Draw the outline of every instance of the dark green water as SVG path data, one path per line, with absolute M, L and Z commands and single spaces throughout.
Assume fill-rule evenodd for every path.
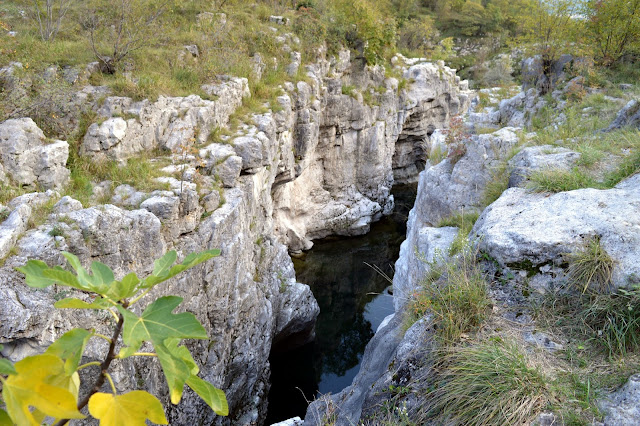
M 371 267 L 376 266 L 391 278 L 401 243 L 405 238 L 407 216 L 415 198 L 415 186 L 403 186 L 393 190 L 397 208 L 392 215 L 373 225 L 368 235 L 346 238 L 329 238 L 315 242 L 314 247 L 299 259 L 294 259 L 297 280 L 310 286 L 320 307 L 320 312 L 316 326 L 316 340 L 302 347 L 274 355 L 270 358 L 272 371 L 272 385 L 269 397 L 269 409 L 266 425 L 296 416 L 304 417 L 308 403 L 320 394 L 335 393 L 350 385 L 358 370 L 365 347 L 384 318 L 393 312 L 392 296 L 389 292 L 390 282 Z

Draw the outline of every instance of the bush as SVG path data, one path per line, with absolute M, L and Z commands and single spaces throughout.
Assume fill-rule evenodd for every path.
M 454 164 L 463 157 L 466 152 L 467 147 L 466 146 L 472 136 L 467 132 L 464 121 L 461 116 L 455 116 L 451 118 L 449 125 L 449 129 L 445 130 L 446 136 L 445 142 L 448 148 L 448 157 L 452 162 Z
M 536 369 L 530 367 L 525 356 L 520 351 L 515 343 L 499 341 L 489 341 L 466 347 L 457 347 L 445 352 L 439 364 L 440 371 L 436 374 L 439 385 L 429 396 L 434 402 L 428 415 L 446 419 L 446 424 L 451 425 L 480 426 L 497 425 L 495 426 L 529 424 L 546 402 L 546 378 Z
M 138 356 L 150 356 L 157 357 L 167 382 L 172 404 L 180 403 L 185 384 L 203 399 L 217 414 L 228 415 L 227 402 L 223 392 L 197 376 L 199 369 L 188 349 L 180 344 L 185 338 L 208 339 L 206 331 L 192 313 L 172 314 L 183 299 L 175 296 L 160 297 L 148 305 L 139 316 L 129 309 L 159 284 L 219 254 L 219 249 L 188 255 L 181 263 L 174 264 L 178 255 L 172 250 L 155 262 L 153 271 L 147 278 L 139 279 L 134 272 L 117 281 L 112 270 L 102 263 L 92 262 L 91 273 L 82 267 L 79 258 L 68 252 L 62 253 L 76 273 L 58 267 L 50 268 L 42 261 L 30 259 L 25 266 L 16 269 L 25 274 L 27 286 L 40 289 L 55 285 L 76 289 L 89 296 L 86 300 L 71 297 L 58 300 L 54 306 L 60 309 L 82 309 L 103 311 L 113 322 L 113 331 L 110 338 L 90 329 L 77 328 L 69 331 L 52 344 L 41 355 L 29 356 L 14 364 L 6 359 L 0 359 L 0 379 L 6 411 L 0 409 L 0 423 L 5 424 L 39 424 L 47 418 L 62 419 L 58 424 L 63 425 L 70 419 L 83 419 L 87 417 L 79 411 L 88 406 L 88 412 L 104 426 L 127 424 L 145 424 L 147 419 L 157 424 L 167 424 L 161 403 L 155 396 L 139 390 L 118 394 L 109 370 L 113 361 Z M 87 343 L 92 338 L 104 339 L 110 344 L 103 360 L 81 363 Z M 79 371 L 91 367 L 100 367 L 97 377 L 88 377 L 94 383 L 81 388 Z M 139 352 L 143 344 L 152 346 L 155 352 Z M 107 381 L 113 393 L 99 392 Z

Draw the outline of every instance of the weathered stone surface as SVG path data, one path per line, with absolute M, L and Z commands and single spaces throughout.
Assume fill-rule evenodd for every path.
M 393 295 L 395 308 L 397 312 L 410 301 L 414 292 L 418 289 L 420 284 L 431 268 L 431 263 L 441 263 L 449 259 L 449 248 L 454 240 L 458 233 L 458 228 L 452 227 L 435 228 L 426 226 L 422 220 L 416 213 L 416 206 L 410 212 L 407 224 L 407 236 L 401 245 L 399 257 L 395 265 L 395 271 L 393 279 Z M 419 187 L 418 194 L 422 193 Z
M 453 165 L 450 158 L 424 171 L 420 176 L 420 184 L 424 189 L 419 195 L 420 199 L 416 203 L 416 213 L 426 225 L 435 226 L 443 219 L 460 212 L 469 212 L 478 211 L 484 189 L 491 178 L 492 172 L 511 148 L 517 144 L 518 138 L 513 128 L 504 128 L 491 134 L 474 135 L 466 145 L 467 150 L 463 157 Z
M 81 146 L 81 154 L 99 158 L 109 158 L 121 160 L 132 156 L 142 151 L 158 148 L 179 151 L 194 142 L 203 143 L 216 127 L 224 127 L 230 115 L 242 102 L 242 98 L 249 95 L 247 80 L 243 78 L 228 78 L 218 84 L 203 85 L 202 89 L 217 100 L 205 100 L 195 95 L 184 97 L 161 97 L 155 102 L 133 102 L 130 98 L 114 97 L 107 98 L 99 113 L 107 118 L 101 125 L 95 123 L 90 126 Z M 113 115 L 123 113 L 136 117 L 127 120 Z
M 631 126 L 640 129 L 640 102 L 637 100 L 631 100 L 620 110 L 614 120 L 605 131 L 611 131 L 619 129 L 627 126 Z
M 68 181 L 70 173 L 66 166 L 69 153 L 69 144 L 65 141 L 56 141 L 48 143 L 42 130 L 29 118 L 7 120 L 0 124 L 0 161 L 3 166 L 3 172 L 19 185 L 33 186 L 38 185 L 46 189 L 63 187 Z
M 550 145 L 537 146 L 525 148 L 517 154 L 507 163 L 510 171 L 508 187 L 523 186 L 528 180 L 529 176 L 535 172 L 549 170 L 568 171 L 575 166 L 580 157 L 580 153 L 561 147 L 554 147 Z
M 636 175 L 620 183 L 616 188 L 608 190 L 583 189 L 553 194 L 528 193 L 520 188 L 510 188 L 495 202 L 486 209 L 475 224 L 472 234 L 479 238 L 479 248 L 494 258 L 502 265 L 530 262 L 534 267 L 549 264 L 561 265 L 565 254 L 579 249 L 588 238 L 599 237 L 601 245 L 614 261 L 612 284 L 617 287 L 626 287 L 640 282 L 640 265 L 637 261 L 640 255 L 640 218 L 637 213 L 640 206 L 640 175 Z
M 630 376 L 626 384 L 616 391 L 606 396 L 597 403 L 605 414 L 604 423 L 605 426 L 626 426 L 640 423 L 640 406 L 638 402 L 640 399 L 640 374 L 635 374 Z
M 11 249 L 15 244 L 18 238 L 27 228 L 27 223 L 31 214 L 31 209 L 28 204 L 22 204 L 14 209 L 4 221 L 0 225 L 0 258 L 3 258 L 8 255 Z
M 52 211 L 56 214 L 61 214 L 68 213 L 74 211 L 81 210 L 83 207 L 80 201 L 76 200 L 69 196 L 63 196 L 54 206 Z
M 358 235 L 367 232 L 371 223 L 392 210 L 394 202 L 389 189 L 394 182 L 414 181 L 426 161 L 425 142 L 437 127 L 445 127 L 450 116 L 465 110 L 470 98 L 460 90 L 454 71 L 441 64 L 422 63 L 411 66 L 405 73 L 405 78 L 415 81 L 407 90 L 397 95 L 397 80 L 385 78 L 383 71 L 377 68 L 365 69 L 350 77 L 360 86 L 385 87 L 385 91 L 379 95 L 379 105 L 369 106 L 351 96 L 342 93 L 343 81 L 337 68 L 329 78 L 330 64 L 308 67 L 311 84 L 298 82 L 296 91 L 290 91 L 291 104 L 284 99 L 281 105 L 287 109 L 278 113 L 278 122 L 294 122 L 293 135 L 280 133 L 286 141 L 292 138 L 295 164 L 281 168 L 282 184 L 274 190 L 276 231 L 282 241 L 294 251 L 308 249 L 312 246 L 312 240 L 333 234 L 346 235 Z M 281 155 L 288 151 L 281 148 Z

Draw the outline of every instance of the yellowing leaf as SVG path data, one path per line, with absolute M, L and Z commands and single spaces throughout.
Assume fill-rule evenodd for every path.
M 155 397 L 147 392 L 139 390 L 120 395 L 116 395 L 104 393 L 96 393 L 90 398 L 88 406 L 90 414 L 94 417 L 100 420 L 100 426 L 146 426 L 146 418 L 157 424 L 168 424 L 160 401 Z
M 228 404 L 224 392 L 196 376 L 192 376 L 186 381 L 187 385 L 199 395 L 218 415 L 227 416 L 228 414 Z
M 63 418 L 80 419 L 85 417 L 76 408 L 79 379 L 76 372 L 71 376 L 65 373 L 64 361 L 55 355 L 44 354 L 25 358 L 14 365 L 18 374 L 9 376 L 4 382 L 2 395 L 8 412 L 15 423 L 19 425 L 35 425 L 39 424 L 29 407 L 34 407 L 37 411 L 54 418 Z

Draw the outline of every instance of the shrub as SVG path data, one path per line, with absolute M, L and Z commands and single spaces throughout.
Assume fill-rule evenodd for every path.
M 471 136 L 467 131 L 462 117 L 459 116 L 455 116 L 450 119 L 449 129 L 445 130 L 446 136 L 445 142 L 448 148 L 448 157 L 454 164 L 463 157 L 467 149 L 467 144 L 470 140 Z
M 112 270 L 102 263 L 92 262 L 91 273 L 84 269 L 76 256 L 66 252 L 62 253 L 75 272 L 67 271 L 59 267 L 49 268 L 43 261 L 31 260 L 17 270 L 25 274 L 27 286 L 42 289 L 55 284 L 75 289 L 88 295 L 87 301 L 72 297 L 58 300 L 54 306 L 61 309 L 78 309 L 101 310 L 114 319 L 113 334 L 108 337 L 87 329 L 78 328 L 70 330 L 48 347 L 44 354 L 27 357 L 13 364 L 8 359 L 0 359 L 0 379 L 6 411 L 0 409 L 0 421 L 4 424 L 40 424 L 45 418 L 62 419 L 56 424 L 63 425 L 70 419 L 85 419 L 80 410 L 88 406 L 88 412 L 104 426 L 127 424 L 145 424 L 147 419 L 157 424 L 168 424 L 161 404 L 152 394 L 139 390 L 118 394 L 109 370 L 113 361 L 138 356 L 150 356 L 157 357 L 167 382 L 172 404 L 179 404 L 186 384 L 220 415 L 228 415 L 227 402 L 223 392 L 197 376 L 199 369 L 188 349 L 180 344 L 184 338 L 207 339 L 206 331 L 192 313 L 172 314 L 183 299 L 175 296 L 160 297 L 148 305 L 139 316 L 129 309 L 159 284 L 221 253 L 218 249 L 189 255 L 180 263 L 174 265 L 178 254 L 172 250 L 155 262 L 153 272 L 147 278 L 139 279 L 133 272 L 116 281 Z M 87 344 L 91 338 L 103 339 L 109 343 L 109 349 L 102 360 L 80 364 Z M 100 372 L 91 385 L 81 388 L 78 371 L 94 366 L 99 367 Z M 148 342 L 155 352 L 140 352 L 140 348 Z M 99 392 L 107 381 L 113 393 Z
M 602 246 L 600 240 L 600 236 L 594 236 L 586 241 L 582 248 L 572 253 L 565 255 L 565 259 L 569 263 L 568 272 L 569 282 L 584 293 L 590 288 L 599 292 L 606 291 L 610 284 L 613 270 L 614 262 Z
M 440 363 L 438 378 L 439 386 L 430 396 L 434 402 L 429 414 L 446 419 L 446 424 L 475 426 L 528 424 L 546 401 L 546 378 L 536 369 L 530 367 L 525 356 L 520 351 L 515 343 L 499 341 L 489 341 L 466 347 L 451 348 L 444 354 Z

